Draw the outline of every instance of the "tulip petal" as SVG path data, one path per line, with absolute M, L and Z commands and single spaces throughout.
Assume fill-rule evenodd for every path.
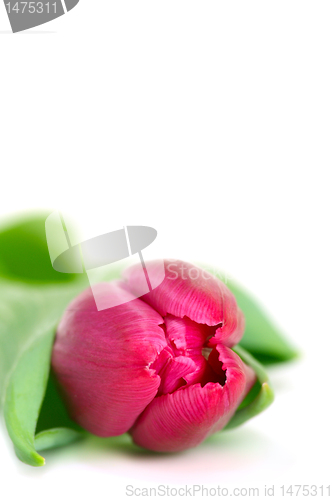
M 231 307 L 226 309 L 225 314 L 225 318 L 223 326 L 216 329 L 215 335 L 210 341 L 209 345 L 215 345 L 221 343 L 229 347 L 232 347 L 238 343 L 241 339 L 243 335 L 245 328 L 245 319 L 242 311 L 236 306 L 235 308 L 233 303 Z
M 184 318 L 178 318 L 170 314 L 169 314 L 164 317 L 167 340 L 170 342 L 175 353 L 190 356 L 197 354 L 201 354 L 202 349 L 207 339 L 215 334 L 216 327 L 210 327 L 206 325 L 197 323 L 185 316 Z
M 53 351 L 52 364 L 56 377 L 63 392 L 71 417 L 85 429 L 94 434 L 105 437 L 119 435 L 127 431 L 140 414 L 156 395 L 160 384 L 160 378 L 150 366 L 166 345 L 164 332 L 160 325 L 164 323 L 162 317 L 148 305 L 135 297 L 131 300 L 129 293 L 121 288 L 117 282 L 99 284 L 99 293 L 113 294 L 123 297 L 125 303 L 113 308 L 97 311 L 90 288 L 84 292 L 70 304 L 59 325 Z
M 211 434 L 221 429 L 229 422 L 250 386 L 255 382 L 255 374 L 247 369 L 238 355 L 226 347 L 219 345 L 215 348 L 219 351 L 219 360 L 223 365 L 226 375 L 224 386 L 218 383 L 209 382 L 203 387 L 199 384 L 182 387 L 171 394 L 163 395 L 154 399 L 138 419 L 130 431 L 136 444 L 155 451 L 166 452 L 181 451 L 197 445 Z M 251 382 L 247 384 L 247 376 L 251 378 Z
M 207 362 L 203 355 L 203 348 L 207 340 L 215 334 L 216 327 L 206 325 L 197 323 L 191 320 L 187 317 L 181 318 L 177 318 L 169 314 L 164 318 L 165 322 L 166 337 L 176 355 L 190 357 L 193 363 L 194 369 L 190 372 L 184 375 L 185 381 L 189 384 L 194 384 L 200 382 L 202 386 L 210 381 L 215 382 L 221 381 L 219 377 L 215 376 L 210 366 Z
M 188 374 L 192 373 L 196 368 L 195 362 L 191 358 L 183 356 L 175 357 L 171 347 L 166 347 L 151 366 L 151 369 L 155 369 L 156 373 L 161 377 L 161 381 L 157 395 L 171 393 L 186 383 L 184 377 Z
M 244 328 L 244 322 L 242 314 L 239 310 L 234 296 L 224 283 L 208 272 L 197 267 L 192 264 L 178 260 L 164 260 L 165 278 L 159 286 L 140 298 L 150 305 L 164 317 L 168 314 L 181 318 L 185 316 L 198 323 L 205 324 L 209 326 L 220 325 L 219 340 L 230 347 L 238 343 L 243 334 Z M 135 265 L 125 270 L 123 275 L 126 280 L 126 286 L 132 293 L 137 294 L 142 288 L 143 275 L 141 265 Z M 153 276 L 159 271 L 162 261 L 152 261 L 146 263 L 148 275 Z

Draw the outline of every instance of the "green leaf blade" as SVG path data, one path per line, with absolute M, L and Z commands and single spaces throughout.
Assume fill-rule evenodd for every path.
M 54 328 L 52 328 L 42 337 L 33 342 L 23 353 L 18 362 L 9 379 L 5 397 L 4 413 L 7 429 L 11 439 L 13 441 L 16 453 L 19 459 L 28 464 L 37 467 L 45 464 L 45 460 L 36 452 L 34 440 L 35 431 L 39 413 L 45 393 L 48 378 Z
M 250 352 L 264 364 L 290 361 L 298 356 L 296 349 L 285 339 L 283 335 L 257 302 L 246 292 L 238 285 L 234 283 L 228 282 L 227 286 L 232 291 L 236 298 L 238 305 L 243 312 L 245 317 L 245 330 L 244 335 L 239 344 Z
M 67 445 L 72 443 L 78 440 L 83 438 L 84 434 L 80 432 L 73 429 L 65 428 L 54 428 L 43 431 L 39 433 L 35 436 L 34 444 L 37 451 L 41 451 L 59 447 Z
M 80 275 L 69 273 L 60 273 L 54 270 L 51 263 L 46 237 L 45 228 L 45 221 L 51 212 L 43 211 L 20 216 L 13 219 L 8 223 L 3 225 L 0 232 L 0 275 L 4 276 L 5 278 L 21 282 L 40 284 L 50 283 L 59 284 L 73 281 L 80 279 Z

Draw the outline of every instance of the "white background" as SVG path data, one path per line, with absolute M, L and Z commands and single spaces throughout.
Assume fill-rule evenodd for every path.
M 196 484 L 213 487 L 259 487 L 264 499 L 264 487 L 275 484 L 275 498 L 281 497 L 280 484 L 330 484 L 332 429 L 332 219 L 333 5 L 327 1 L 210 1 L 82 0 L 73 11 L 47 25 L 25 33 L 11 35 L 4 5 L 0 4 L 1 77 L 0 82 L 0 160 L 1 164 L 0 215 L 36 208 L 58 208 L 72 214 L 89 233 L 131 224 L 150 225 L 159 231 L 157 251 L 162 256 L 202 261 L 221 267 L 252 291 L 303 353 L 302 361 L 270 371 L 277 397 L 273 407 L 244 426 L 182 454 L 170 456 L 141 455 L 92 440 L 45 454 L 47 466 L 36 470 L 18 462 L 4 431 L 0 433 L 1 498 L 100 499 L 126 498 L 124 486 L 149 487 L 164 483 L 178 487 Z

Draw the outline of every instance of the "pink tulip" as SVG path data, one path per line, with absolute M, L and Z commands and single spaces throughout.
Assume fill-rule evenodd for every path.
M 158 287 L 140 298 L 136 298 L 137 291 L 142 289 L 143 270 L 140 265 L 125 270 L 123 281 L 99 284 L 98 294 L 115 294 L 125 303 L 98 312 L 90 289 L 86 290 L 69 305 L 59 325 L 52 355 L 52 365 L 72 419 L 93 434 L 104 437 L 119 435 L 128 431 L 138 445 L 157 451 L 179 451 L 195 446 L 227 424 L 255 381 L 255 373 L 230 348 L 241 339 L 244 329 L 244 319 L 233 295 L 222 282 L 203 270 L 182 261 L 165 261 L 165 279 Z M 158 262 L 147 262 L 148 276 L 153 276 L 158 267 Z

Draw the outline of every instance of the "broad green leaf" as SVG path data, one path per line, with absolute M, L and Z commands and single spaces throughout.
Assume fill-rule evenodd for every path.
M 230 429 L 238 426 L 262 412 L 274 401 L 274 393 L 270 385 L 267 373 L 261 364 L 243 348 L 239 345 L 233 347 L 233 351 L 237 353 L 245 363 L 253 369 L 257 376 L 257 382 L 239 407 L 233 417 L 225 428 L 226 429 Z
M 64 285 L 29 285 L 25 283 L 15 283 L 0 278 L 0 395 L 2 394 L 7 375 L 20 354 L 30 342 L 46 332 L 58 322 L 66 306 L 84 287 L 82 282 Z
M 36 451 L 36 447 L 41 448 L 63 444 L 72 440 L 79 435 L 68 416 L 61 399 L 49 379 L 50 357 L 56 326 L 67 304 L 84 288 L 88 287 L 88 281 L 85 275 L 71 275 L 59 273 L 53 270 L 48 251 L 45 234 L 45 220 L 49 213 L 39 214 L 15 220 L 11 225 L 7 224 L 0 233 L 0 406 L 3 406 L 7 428 L 14 445 L 18 457 L 25 462 L 35 466 L 43 465 L 44 461 Z M 47 386 L 48 410 L 44 410 L 42 403 Z M 35 441 L 36 426 L 39 434 Z M 46 417 L 52 413 L 52 419 Z
M 51 263 L 46 239 L 45 226 L 45 220 L 51 212 L 40 212 L 15 218 L 6 224 L 2 224 L 0 231 L 0 276 L 9 279 L 29 283 L 38 283 L 42 284 L 51 283 L 67 283 L 80 278 L 80 275 L 61 273 L 54 270 Z
M 2 368 L 8 372 L 6 378 L 2 377 L 2 381 L 5 386 L 4 399 L 4 412 L 7 429 L 14 444 L 17 456 L 26 463 L 36 466 L 43 465 L 44 461 L 36 452 L 34 441 L 36 428 L 49 377 L 51 351 L 57 323 L 64 309 L 69 301 L 78 291 L 77 287 L 41 287 L 5 285 L 2 279 L 0 293 L 0 302 L 2 311 L 6 313 L 0 315 L 0 355 Z M 44 449 L 47 441 L 52 444 L 68 442 L 70 434 L 73 440 L 74 429 L 71 433 L 59 432 L 53 434 L 52 439 L 44 434 L 41 439 Z M 56 422 L 60 413 L 65 413 L 60 397 L 58 395 L 57 405 L 49 408 Z M 49 422 L 44 418 L 39 426 L 44 432 Z
M 44 459 L 36 451 L 34 440 L 36 426 L 39 412 L 45 391 L 49 371 L 50 357 L 53 339 L 53 327 L 44 335 L 27 347 L 19 359 L 10 378 L 6 393 L 4 412 L 7 428 L 14 445 L 17 456 L 24 462 L 33 466 L 39 466 L 44 465 Z

